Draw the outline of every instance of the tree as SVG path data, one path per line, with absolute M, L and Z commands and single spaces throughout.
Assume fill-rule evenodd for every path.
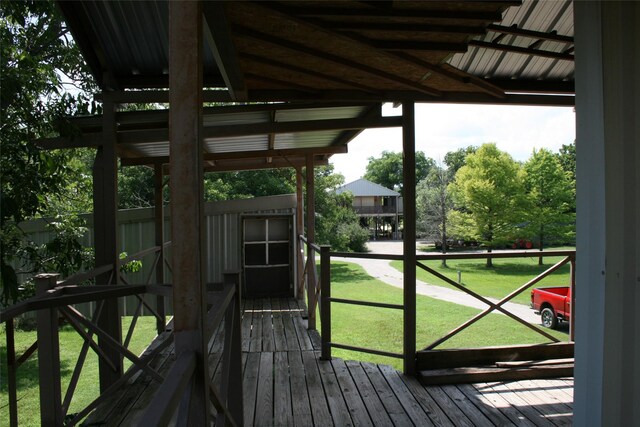
M 73 132 L 60 117 L 65 115 L 94 112 L 98 107 L 82 93 L 72 95 L 64 90 L 67 83 L 82 91 L 93 86 L 77 48 L 71 39 L 54 2 L 42 2 L 4 1 L 0 10 L 0 91 L 2 150 L 0 161 L 1 200 L 0 233 L 2 248 L 0 258 L 2 289 L 1 299 L 4 303 L 17 298 L 17 274 L 11 264 L 12 258 L 21 253 L 35 253 L 27 250 L 18 224 L 23 220 L 61 208 L 78 177 L 76 166 L 71 160 L 78 154 L 74 151 L 41 151 L 31 142 L 37 138 L 50 136 L 56 131 Z
M 368 157 L 368 163 L 364 177 L 366 179 L 403 194 L 403 158 L 402 153 L 383 151 L 380 158 Z M 425 156 L 424 152 L 420 151 L 416 153 L 416 182 L 419 182 L 428 176 L 430 170 L 435 166 L 435 161 Z
M 532 156 L 524 165 L 525 176 L 524 180 L 525 188 L 529 202 L 529 209 L 527 213 L 527 229 L 538 241 L 540 251 L 542 251 L 545 243 L 549 240 L 566 235 L 573 227 L 574 216 L 571 212 L 571 207 L 574 202 L 574 198 L 569 176 L 563 169 L 557 156 L 544 148 L 538 151 L 534 150 Z M 539 256 L 539 265 L 543 264 L 543 257 Z
M 572 190 L 573 195 L 570 209 L 575 215 L 576 209 L 575 201 L 576 191 L 576 149 L 575 142 L 568 144 L 563 144 L 556 155 L 566 175 L 567 175 L 569 184 Z
M 334 190 L 344 183 L 344 177 L 340 174 L 335 174 L 333 165 L 319 167 L 314 169 L 315 188 L 316 226 L 316 241 L 320 244 L 330 244 L 333 250 L 343 251 L 350 250 L 361 252 L 365 250 L 365 244 L 369 236 L 367 231 L 359 225 L 359 220 L 352 207 L 353 196 L 349 193 L 336 194 Z
M 421 228 L 423 227 L 428 237 L 442 241 L 441 249 L 442 253 L 446 253 L 448 234 L 449 213 L 453 206 L 452 198 L 448 188 L 451 176 L 448 170 L 436 165 L 431 171 L 427 177 L 419 183 L 416 190 L 417 198 L 417 214 L 419 223 Z M 446 260 L 442 259 L 442 266 L 446 268 Z
M 456 216 L 457 227 L 459 231 L 471 237 L 478 239 L 486 245 L 489 252 L 498 244 L 506 241 L 511 235 L 515 225 L 523 221 L 522 212 L 526 201 L 524 192 L 522 172 L 519 164 L 514 161 L 509 154 L 501 151 L 492 143 L 485 143 L 476 152 L 468 155 L 464 166 L 460 168 L 456 174 L 454 182 L 450 186 L 455 203 L 459 210 Z M 487 268 L 492 266 L 491 258 L 487 258 Z
M 458 150 L 446 153 L 444 158 L 444 162 L 450 175 L 450 179 L 453 180 L 457 172 L 461 167 L 465 165 L 466 157 L 470 154 L 475 153 L 478 148 L 474 146 L 467 146 L 469 147 L 457 149 Z

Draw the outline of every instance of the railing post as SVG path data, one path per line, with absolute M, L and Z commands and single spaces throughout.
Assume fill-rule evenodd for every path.
M 154 223 L 155 245 L 159 247 L 159 252 L 157 253 L 158 261 L 156 264 L 155 279 L 155 284 L 160 284 L 164 283 L 164 260 L 165 256 L 164 247 L 164 217 L 163 194 L 163 168 L 162 164 L 155 164 L 154 169 Z M 159 317 L 156 322 L 157 333 L 159 334 L 165 331 L 166 327 L 165 304 L 165 300 L 163 296 L 158 295 L 156 298 L 156 311 Z
M 9 401 L 10 427 L 18 427 L 17 402 L 16 362 L 15 353 L 14 322 L 12 317 L 5 322 L 6 328 L 7 361 L 7 381 Z
M 230 336 L 231 340 L 225 341 L 230 343 L 230 349 L 224 348 L 225 353 L 230 351 L 228 384 L 226 390 L 226 395 L 221 396 L 225 401 L 231 416 L 238 426 L 244 425 L 243 416 L 243 392 L 242 369 L 242 333 L 241 326 L 242 322 L 241 301 L 240 271 L 223 272 L 224 283 L 233 283 L 235 288 L 235 294 L 225 317 L 225 337 Z M 219 414 L 216 425 L 226 425 L 224 417 Z
M 321 312 L 321 360 L 331 360 L 331 288 L 330 265 L 330 246 L 326 245 L 322 245 L 320 254 L 321 272 L 321 296 L 320 294 L 321 302 L 320 308 Z
M 404 304 L 403 327 L 403 335 L 404 373 L 410 375 L 416 374 L 416 245 L 416 206 L 415 191 L 416 187 L 415 158 L 415 106 L 413 102 L 406 102 L 402 104 L 403 110 L 402 121 L 403 143 L 403 197 L 404 207 L 403 266 L 403 298 Z
M 575 281 L 576 271 L 576 264 L 575 254 L 573 254 L 570 261 L 570 288 L 571 292 L 570 303 L 570 319 L 569 323 L 570 329 L 570 341 L 573 342 L 576 340 L 574 338 L 575 334 L 575 317 L 576 313 L 575 306 L 575 287 L 576 279 Z
M 58 317 L 56 308 L 37 310 L 37 328 L 38 350 L 40 403 L 41 426 L 62 426 L 63 424 L 60 371 L 59 341 L 58 332 Z M 55 274 L 40 274 L 35 277 L 36 295 L 42 295 L 55 286 L 59 275 Z

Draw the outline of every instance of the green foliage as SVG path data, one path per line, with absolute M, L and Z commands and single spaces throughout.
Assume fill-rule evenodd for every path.
M 380 158 L 369 157 L 365 175 L 364 178 L 388 188 L 397 191 L 402 195 L 403 193 L 403 158 L 402 153 L 383 151 Z M 435 166 L 435 162 L 432 158 L 427 158 L 424 152 L 416 152 L 416 183 L 427 177 L 430 171 Z
M 500 151 L 493 142 L 482 145 L 476 152 L 468 155 L 464 166 L 460 168 L 456 174 L 454 182 L 450 186 L 454 201 L 459 211 L 452 219 L 455 223 L 454 228 L 462 237 L 480 240 L 490 249 L 508 241 L 513 235 L 514 227 L 523 221 L 523 212 L 526 203 L 521 168 L 507 153 Z
M 330 244 L 333 250 L 344 251 L 360 251 L 364 244 L 362 240 L 366 234 L 365 243 L 368 238 L 368 232 L 360 227 L 358 219 L 352 208 L 353 197 L 351 193 L 336 194 L 335 189 L 344 183 L 344 176 L 334 173 L 333 165 L 314 168 L 316 216 L 316 241 L 320 244 Z
M 356 221 L 356 222 L 343 223 L 338 225 L 337 230 L 332 249 L 339 250 L 348 250 L 358 252 L 367 252 L 366 243 L 369 238 L 369 232 Z
M 479 147 L 471 146 L 467 146 L 469 147 L 459 149 L 455 151 L 449 152 L 444 156 L 444 162 L 450 175 L 450 179 L 453 180 L 457 172 L 461 167 L 465 165 L 466 157 L 470 154 L 475 153 Z
M 453 201 L 448 186 L 451 180 L 449 171 L 439 166 L 435 166 L 431 171 L 427 177 L 418 184 L 416 190 L 417 224 L 417 228 L 425 237 L 446 243 L 448 236 L 448 228 L 450 224 L 449 214 L 453 206 Z M 442 245 L 443 251 L 446 250 L 446 245 Z
M 124 273 L 136 273 L 141 270 L 143 265 L 142 261 L 134 259 L 120 266 L 120 271 Z M 121 252 L 119 255 L 119 259 L 122 260 L 126 259 L 128 255 L 127 252 Z
M 564 171 L 557 156 L 545 149 L 533 152 L 532 156 L 524 165 L 525 176 L 524 181 L 525 187 L 529 201 L 529 208 L 526 215 L 527 221 L 526 231 L 539 242 L 540 249 L 546 243 L 555 242 L 562 243 L 572 240 L 572 233 L 574 221 L 574 215 L 571 211 L 575 201 L 570 180 L 569 174 Z
M 568 144 L 563 144 L 559 151 L 556 155 L 564 171 L 568 178 L 568 182 L 571 188 L 572 193 L 571 212 L 575 213 L 576 211 L 575 199 L 576 195 L 576 151 L 575 142 Z
M 99 108 L 81 92 L 75 96 L 65 92 L 65 85 L 71 85 L 82 90 L 93 86 L 76 47 L 73 43 L 54 3 L 49 1 L 4 1 L 0 10 L 0 91 L 2 150 L 0 158 L 1 208 L 0 220 L 2 249 L 0 259 L 2 283 L 2 302 L 15 299 L 17 295 L 17 273 L 10 265 L 11 259 L 19 253 L 30 250 L 23 247 L 20 229 L 16 227 L 20 222 L 38 215 L 58 213 L 68 197 L 81 193 L 86 180 L 78 174 L 78 165 L 72 161 L 79 153 L 72 151 L 41 151 L 32 143 L 33 139 L 51 136 L 56 131 L 74 132 L 65 122 L 58 119 L 63 115 L 86 114 Z M 68 242 L 64 235 L 58 240 Z

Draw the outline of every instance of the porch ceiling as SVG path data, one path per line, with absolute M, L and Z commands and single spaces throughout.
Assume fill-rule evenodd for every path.
M 206 87 L 228 89 L 216 92 L 220 101 L 247 100 L 253 101 L 338 100 L 517 103 L 569 105 L 573 103 L 573 96 L 539 96 L 573 93 L 573 35 L 572 2 L 538 2 L 520 1 L 395 2 L 325 1 L 293 2 L 205 2 L 204 7 L 204 83 Z M 168 6 L 162 1 L 122 2 L 82 1 L 59 1 L 60 8 L 97 81 L 104 90 L 124 90 L 132 88 L 168 88 Z
M 240 170 L 299 166 L 303 165 L 307 154 L 313 155 L 316 164 L 325 164 L 332 154 L 347 152 L 347 143 L 365 128 L 400 126 L 400 117 L 382 117 L 380 104 L 363 103 L 347 104 L 326 103 L 304 104 L 271 103 L 204 108 L 203 112 L 204 158 L 206 171 Z M 123 165 L 169 164 L 168 110 L 122 112 L 116 113 L 116 149 Z M 102 133 L 103 120 L 102 116 L 68 118 L 72 135 L 38 140 L 36 144 L 45 149 L 70 148 L 98 146 L 104 143 Z

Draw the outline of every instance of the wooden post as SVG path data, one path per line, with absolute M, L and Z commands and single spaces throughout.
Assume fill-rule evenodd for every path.
M 316 330 L 316 289 L 315 276 L 312 271 L 316 268 L 315 263 L 315 253 L 311 246 L 315 241 L 315 190 L 314 169 L 313 154 L 306 154 L 306 167 L 305 171 L 306 175 L 307 205 L 307 284 L 308 306 L 308 330 Z
M 206 304 L 204 279 L 203 246 L 204 214 L 203 210 L 202 107 L 202 2 L 169 2 L 169 88 L 170 110 L 169 117 L 172 258 L 175 345 L 176 353 L 196 353 L 196 367 L 191 382 L 191 386 L 183 399 L 179 416 L 186 425 L 210 425 L 209 378 L 205 329 L 206 315 Z
M 7 383 L 9 399 L 9 409 L 10 427 L 18 427 L 17 396 L 16 365 L 15 350 L 14 319 L 10 318 L 5 322 L 7 354 Z
M 103 144 L 97 151 L 93 168 L 93 209 L 95 258 L 96 266 L 113 265 L 115 271 L 96 277 L 96 285 L 110 285 L 119 283 L 118 265 L 117 220 L 117 160 L 115 148 L 116 139 L 115 106 L 111 100 L 106 92 L 103 104 Z M 98 342 L 105 355 L 109 358 L 111 365 L 100 357 L 99 366 L 100 389 L 102 393 L 119 379 L 123 372 L 122 356 L 112 347 L 104 343 L 98 337 Z M 105 300 L 102 313 L 98 320 L 98 326 L 120 344 L 122 341 L 122 334 L 120 310 L 117 298 Z M 110 367 L 115 365 L 115 370 Z
M 155 245 L 160 247 L 158 255 L 158 261 L 156 265 L 155 277 L 155 281 L 158 285 L 164 283 L 164 217 L 163 194 L 163 168 L 162 164 L 158 163 L 154 165 L 154 203 Z M 156 311 L 159 316 L 156 323 L 157 331 L 158 335 L 165 330 L 166 325 L 165 310 L 165 299 L 161 296 L 156 296 Z
M 415 157 L 415 105 L 411 102 L 402 103 L 403 113 L 402 119 L 403 139 L 403 198 L 404 204 L 403 263 L 404 327 L 404 374 L 412 375 L 416 373 L 416 238 Z
M 570 319 L 569 323 L 570 327 L 570 341 L 573 342 L 575 341 L 575 317 L 576 313 L 575 306 L 575 286 L 576 264 L 575 255 L 571 257 L 570 266 L 570 287 L 571 291 L 570 304 Z
M 223 272 L 224 283 L 233 283 L 235 287 L 235 294 L 233 299 L 225 317 L 225 337 L 230 336 L 230 340 L 225 340 L 225 347 L 227 342 L 230 343 L 230 348 L 223 351 L 230 351 L 227 388 L 221 391 L 226 402 L 229 412 L 238 426 L 244 425 L 243 416 L 242 360 L 242 331 L 241 327 L 242 321 L 241 298 L 240 271 Z M 216 425 L 225 425 L 224 418 L 219 415 Z
M 39 371 L 39 383 L 41 426 L 62 426 L 63 422 L 60 373 L 60 364 L 57 308 L 37 310 L 38 367 Z M 59 275 L 55 274 L 40 274 L 35 277 L 36 295 L 42 295 L 55 286 Z
M 321 360 L 331 360 L 331 304 L 330 297 L 331 299 L 330 254 L 330 246 L 324 244 L 321 248 L 321 255 L 320 259 L 321 267 L 321 298 L 322 302 L 320 307 L 321 311 Z
M 296 258 L 297 266 L 297 299 L 304 301 L 304 251 L 303 247 L 300 243 L 298 236 L 304 234 L 304 228 L 303 181 L 302 168 L 297 166 L 296 171 L 296 237 L 295 246 L 297 250 Z

